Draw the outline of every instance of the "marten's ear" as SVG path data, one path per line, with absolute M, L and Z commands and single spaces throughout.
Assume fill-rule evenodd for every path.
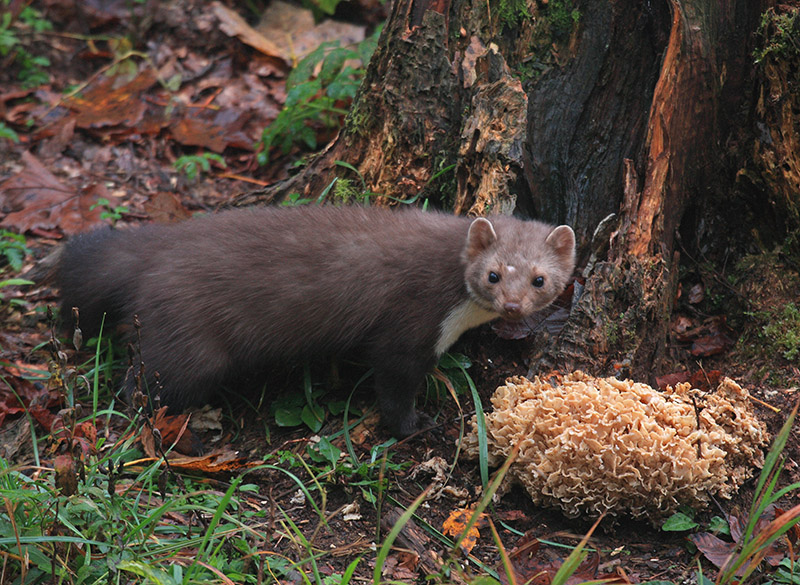
M 497 235 L 490 221 L 484 218 L 476 218 L 470 226 L 468 233 L 466 250 L 467 258 L 472 259 L 487 249 L 497 241 Z
M 564 261 L 570 261 L 574 259 L 575 253 L 575 235 L 571 227 L 565 225 L 561 225 L 553 229 L 544 242 L 549 246 L 552 247 L 558 256 Z

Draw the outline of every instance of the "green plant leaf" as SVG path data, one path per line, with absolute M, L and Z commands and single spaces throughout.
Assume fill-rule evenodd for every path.
M 691 530 L 697 527 L 698 523 L 688 515 L 682 512 L 677 512 L 666 520 L 662 526 L 662 531 L 686 531 Z
M 304 422 L 301 416 L 301 410 L 298 408 L 292 408 L 280 407 L 275 409 L 274 418 L 277 425 L 283 427 L 291 427 L 298 426 Z
M 17 133 L 12 129 L 8 127 L 4 122 L 0 122 L 0 138 L 5 138 L 10 140 L 15 143 L 19 143 L 19 137 Z M 0 50 L 2 47 L 2 32 L 0 32 Z M 1 49 L 0 53 L 2 53 Z
M 297 85 L 308 81 L 311 77 L 318 64 L 324 59 L 326 51 L 330 48 L 339 45 L 338 41 L 329 41 L 321 44 L 313 51 L 300 60 L 287 78 L 286 85 L 287 92 Z
M 317 450 L 325 459 L 328 462 L 333 466 L 335 466 L 341 455 L 342 451 L 337 447 L 326 437 L 322 437 L 317 444 Z
M 723 518 L 719 516 L 715 516 L 710 519 L 708 527 L 709 531 L 718 534 L 723 534 L 730 535 L 730 530 L 729 523 Z
M 285 105 L 286 108 L 290 108 L 299 104 L 306 103 L 318 93 L 320 92 L 322 85 L 319 79 L 315 79 L 297 85 L 288 90 Z
M 343 69 L 330 83 L 327 88 L 326 92 L 329 97 L 335 100 L 339 100 L 352 99 L 355 95 L 360 84 L 360 76 L 354 68 L 348 66 Z
M 301 416 L 302 422 L 306 424 L 311 431 L 316 433 L 321 429 L 324 422 L 325 410 L 318 404 L 306 404 L 302 410 Z
M 325 14 L 330 16 L 334 15 L 337 5 L 343 0 L 313 0 L 312 5 Z
M 440 359 L 438 365 L 439 369 L 469 369 L 472 365 L 470 358 L 462 354 L 456 353 L 445 353 Z
M 346 60 L 350 58 L 354 58 L 358 56 L 354 51 L 340 47 L 336 47 L 327 54 L 323 60 L 321 69 L 318 78 L 322 84 L 326 85 L 330 84 L 342 69 Z
M 316 134 L 310 127 L 306 126 L 302 126 L 299 130 L 297 137 L 301 141 L 306 144 L 309 149 L 315 149 L 317 145 Z M 286 148 L 285 151 L 289 151 Z

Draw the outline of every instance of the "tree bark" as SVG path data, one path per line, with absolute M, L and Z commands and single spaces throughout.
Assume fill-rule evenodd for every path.
M 297 175 L 279 185 L 240 197 L 238 205 L 276 201 L 293 191 L 314 199 L 333 179 L 353 172 L 335 163 L 342 160 L 357 168 L 367 190 L 382 194 L 384 202 L 425 198 L 464 214 L 519 213 L 573 226 L 579 243 L 579 264 L 585 267 L 585 285 L 562 332 L 541 354 L 533 368 L 586 368 L 597 374 L 625 366 L 637 377 L 652 380 L 663 356 L 677 283 L 676 234 L 695 234 L 712 195 L 733 187 L 738 167 L 721 153 L 720 145 L 745 136 L 754 97 L 752 54 L 760 15 L 774 3 L 770 0 L 578 0 L 551 0 L 547 3 L 474 0 L 397 0 L 346 123 L 336 140 Z

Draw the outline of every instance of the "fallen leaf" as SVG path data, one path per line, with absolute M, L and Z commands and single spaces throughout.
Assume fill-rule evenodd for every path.
M 212 5 L 212 10 L 214 14 L 220 21 L 220 28 L 226 35 L 238 38 L 242 42 L 268 56 L 279 59 L 288 65 L 290 61 L 288 57 L 281 48 L 254 29 L 236 12 L 228 8 L 216 0 Z
M 665 390 L 668 386 L 673 387 L 677 386 L 679 384 L 689 381 L 690 377 L 690 373 L 686 370 L 681 372 L 676 372 L 656 377 L 656 384 L 660 390 Z
M 105 79 L 93 86 L 80 97 L 72 97 L 64 101 L 65 106 L 76 112 L 74 117 L 76 125 L 80 128 L 91 128 L 96 129 L 111 126 L 122 126 L 134 129 L 143 118 L 147 107 L 146 101 L 141 98 L 141 94 L 154 85 L 157 79 L 155 73 L 148 68 L 132 80 L 117 86 L 120 80 L 114 77 Z
M 721 354 L 725 352 L 731 347 L 735 341 L 720 331 L 715 333 L 705 336 L 699 338 L 694 341 L 690 349 L 690 353 L 697 357 L 708 357 Z
M 682 343 L 692 343 L 690 351 L 696 357 L 706 357 L 720 354 L 731 348 L 734 342 L 732 330 L 727 326 L 725 315 L 708 318 L 702 324 L 696 325 L 689 317 L 681 316 L 675 319 L 672 324 L 672 331 L 678 341 Z
M 55 416 L 49 409 L 39 406 L 32 406 L 27 408 L 27 412 L 46 430 L 49 431 L 52 427 Z
M 171 448 L 176 454 L 196 456 L 202 454 L 204 449 L 201 440 L 187 427 L 190 414 L 168 415 L 166 406 L 159 409 L 151 420 L 153 426 L 161 436 L 161 448 L 165 451 Z M 143 432 L 141 436 L 142 447 L 147 455 L 157 459 L 162 453 L 156 448 L 153 432 Z
M 349 522 L 361 520 L 362 516 L 360 512 L 360 507 L 357 500 L 344 506 L 341 510 L 342 518 L 345 522 Z
M 738 545 L 742 540 L 747 519 L 735 513 L 726 515 L 733 543 L 724 541 L 715 535 L 707 532 L 691 535 L 690 538 L 707 559 L 720 569 L 724 566 L 729 557 L 738 549 Z M 763 556 L 757 557 L 752 557 L 737 570 L 736 576 L 742 576 L 749 568 L 751 563 L 755 560 L 765 559 L 772 566 L 777 566 L 788 554 L 786 535 L 763 549 Z M 775 507 L 769 507 L 756 523 L 751 537 L 756 538 L 761 531 L 768 530 L 773 519 L 783 513 Z
M 317 23 L 311 11 L 304 7 L 279 0 L 272 0 L 264 11 L 256 29 L 264 37 L 277 40 L 291 50 L 286 52 L 293 60 L 300 60 L 322 44 L 326 42 L 338 41 L 341 46 L 354 45 L 364 40 L 366 33 L 366 27 L 337 20 L 326 18 Z
M 91 226 L 100 222 L 101 209 L 89 209 L 96 201 L 92 198 L 76 193 L 71 189 L 63 185 L 53 174 L 48 171 L 34 155 L 26 151 L 21 157 L 25 167 L 22 171 L 3 182 L 0 187 L 0 207 L 13 210 L 0 221 L 0 227 L 11 228 L 22 233 L 36 229 L 48 230 L 58 228 L 64 233 L 69 235 L 85 231 Z
M 7 383 L 0 385 L 0 427 L 7 416 L 15 416 L 27 412 L 49 432 L 52 420 L 54 416 L 48 409 L 59 404 L 59 399 L 56 393 L 48 391 L 45 384 L 29 379 L 33 374 L 42 381 L 46 381 L 50 374 L 45 370 L 37 368 L 22 363 L 14 364 L 8 363 L 0 366 L 0 377 Z
M 718 386 L 722 377 L 722 373 L 718 370 L 706 370 L 700 369 L 692 373 L 686 371 L 676 372 L 657 377 L 656 382 L 659 389 L 664 390 L 668 386 L 674 387 L 680 384 L 688 382 L 692 388 L 696 388 L 705 391 L 710 391 Z
M 223 430 L 222 421 L 222 408 L 213 408 L 209 405 L 205 405 L 201 409 L 193 411 L 189 424 L 189 428 L 196 432 L 220 432 Z
M 710 391 L 718 387 L 723 376 L 720 370 L 713 370 L 707 371 L 702 369 L 697 371 L 690 377 L 689 381 L 693 387 L 705 391 Z
M 81 453 L 85 456 L 95 452 L 96 448 L 97 434 L 97 428 L 89 421 L 85 421 L 78 423 L 74 422 L 75 416 L 75 409 L 71 408 L 66 408 L 61 410 L 51 419 L 49 429 L 55 440 L 74 446 L 78 446 Z
M 42 140 L 41 145 L 38 151 L 39 155 L 45 159 L 52 158 L 58 155 L 68 146 L 73 142 L 74 130 L 76 125 L 75 118 L 65 118 L 55 123 L 51 129 L 50 137 Z
M 173 469 L 202 474 L 232 473 L 239 472 L 261 465 L 263 461 L 251 461 L 237 455 L 237 453 L 228 449 L 223 449 L 205 455 L 200 457 L 176 457 L 170 459 L 170 465 Z
M 709 561 L 719 568 L 721 568 L 736 548 L 736 542 L 727 542 L 712 534 L 707 532 L 690 535 L 691 540 Z M 744 566 L 737 572 L 737 576 L 741 576 L 744 570 Z
M 389 555 L 386 559 L 381 571 L 382 576 L 395 581 L 410 583 L 417 581 L 417 567 L 419 563 L 419 557 L 416 553 L 404 551 Z
M 81 13 L 84 17 L 88 17 L 92 27 L 97 27 L 118 20 L 125 21 L 131 18 L 132 14 L 133 8 L 128 0 L 84 0 L 81 5 Z
M 554 576 L 562 566 L 565 559 L 560 556 L 553 547 L 546 547 L 531 533 L 526 533 L 519 540 L 509 554 L 509 559 L 515 575 L 515 582 L 536 585 L 550 585 Z M 565 583 L 571 585 L 602 579 L 603 583 L 613 584 L 630 583 L 626 578 L 614 573 L 600 574 L 599 569 L 599 555 L 591 554 L 581 563 Z M 500 564 L 497 568 L 502 583 L 507 584 L 511 582 L 506 573 L 504 565 Z
M 457 539 L 462 535 L 468 522 L 474 513 L 474 507 L 459 509 L 453 510 L 443 524 L 443 532 Z M 469 554 L 476 544 L 477 540 L 480 536 L 479 529 L 479 525 L 485 524 L 485 514 L 482 513 L 478 521 L 473 524 L 461 542 L 460 547 L 465 554 Z
M 524 520 L 528 519 L 528 515 L 524 512 L 520 510 L 506 510 L 497 512 L 496 517 L 505 522 L 512 522 L 517 521 Z
M 191 217 L 191 213 L 184 207 L 180 199 L 176 194 L 163 191 L 158 191 L 152 195 L 144 205 L 144 210 L 153 221 L 157 223 L 173 223 L 177 221 L 187 219 Z
M 217 111 L 208 110 L 190 111 L 186 115 L 170 124 L 170 130 L 174 138 L 183 145 L 204 147 L 221 154 L 228 146 L 250 151 L 254 149 L 255 137 L 250 137 L 242 130 L 249 118 L 249 113 L 224 108 Z
M 677 340 L 683 343 L 692 340 L 687 337 L 687 332 L 691 331 L 696 325 L 694 321 L 688 317 L 679 314 L 674 320 L 671 326 L 672 330 L 675 335 Z
M 789 541 L 793 546 L 800 540 L 800 525 L 794 524 L 791 528 L 786 534 Z M 776 507 L 775 510 L 775 515 L 778 516 L 782 515 L 786 511 Z

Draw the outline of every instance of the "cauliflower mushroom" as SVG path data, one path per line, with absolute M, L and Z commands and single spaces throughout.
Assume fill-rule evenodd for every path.
M 490 465 L 500 465 L 512 452 L 515 445 L 520 445 L 517 457 L 510 467 L 506 481 L 521 483 L 536 504 L 559 507 L 569 517 L 625 514 L 657 521 L 684 504 L 695 506 L 706 504 L 711 495 L 729 498 L 763 461 L 763 448 L 769 441 L 765 426 L 752 412 L 748 392 L 730 379 L 724 378 L 715 391 L 707 393 L 682 383 L 661 393 L 646 384 L 613 378 L 596 378 L 579 371 L 563 376 L 555 386 L 543 379 L 509 378 L 490 399 L 495 410 L 486 416 Z M 465 453 L 477 458 L 478 442 L 474 416 L 471 433 L 465 439 Z

